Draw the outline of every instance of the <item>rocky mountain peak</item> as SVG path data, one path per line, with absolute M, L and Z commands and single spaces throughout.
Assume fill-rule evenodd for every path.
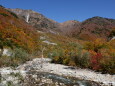
M 16 8 L 18 9 L 7 9 L 13 12 L 19 16 L 21 18 L 25 20 L 25 21 L 39 30 L 45 31 L 54 30 L 57 26 L 58 23 L 55 21 L 47 18 L 41 14 L 31 10 L 26 10 L 20 9 Z
M 81 23 L 78 21 L 74 20 L 71 20 L 61 23 L 61 25 L 66 26 L 76 26 L 74 25 Z

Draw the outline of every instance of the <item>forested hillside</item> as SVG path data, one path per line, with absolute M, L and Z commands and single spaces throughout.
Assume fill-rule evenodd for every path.
M 61 30 L 65 35 L 69 36 L 82 40 L 87 40 L 85 41 L 90 40 L 88 41 L 92 40 L 95 40 L 97 38 L 101 38 L 107 40 L 111 39 L 109 37 L 113 28 L 115 27 L 115 19 L 112 19 L 100 17 L 96 16 L 97 17 L 93 17 L 86 20 L 82 22 L 69 21 L 62 23 L 62 27 Z
M 3 7 L 0 7 L 0 48 L 1 50 L 0 55 L 1 57 L 4 51 L 4 49 L 7 49 L 13 51 L 11 52 L 15 52 L 15 48 L 16 49 L 20 50 L 19 49 L 21 50 L 18 52 L 23 52 L 24 55 L 24 52 L 30 54 L 34 52 L 35 52 L 35 51 L 37 47 L 36 47 L 38 43 L 37 44 L 38 40 L 38 34 L 34 28 L 26 23 L 26 22 L 20 19 L 17 15 L 12 12 L 7 10 Z M 2 60 L 6 58 L 1 59 L 3 58 L 0 58 L 0 67 L 5 60 L 4 61 Z M 7 64 L 7 59 L 6 62 Z

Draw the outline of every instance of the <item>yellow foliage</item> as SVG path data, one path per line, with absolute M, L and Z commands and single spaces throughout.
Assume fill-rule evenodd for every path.
M 94 41 L 90 42 L 86 42 L 84 46 L 85 49 L 90 50 L 94 50 L 96 52 L 100 51 L 98 50 L 102 48 L 107 47 L 107 44 L 105 40 L 99 38 Z

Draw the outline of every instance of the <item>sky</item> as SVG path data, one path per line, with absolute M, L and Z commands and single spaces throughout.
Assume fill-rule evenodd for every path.
M 48 18 L 49 18 L 61 23 L 62 22 L 64 22 L 70 20 L 84 21 L 85 20 L 92 17 L 97 16 L 109 18 L 111 18 L 115 19 L 115 0 L 0 0 L 0 5 L 2 5 L 7 8 L 17 8 L 26 9 L 30 9 L 42 14 Z

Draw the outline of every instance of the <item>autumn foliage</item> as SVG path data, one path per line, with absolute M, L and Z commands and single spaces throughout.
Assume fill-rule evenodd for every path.
M 1 52 L 0 53 L 0 66 L 15 66 L 19 64 L 28 60 L 29 60 L 30 57 L 32 53 L 34 53 L 36 51 L 38 44 L 38 34 L 35 29 L 31 26 L 30 26 L 24 21 L 20 19 L 19 19 L 17 15 L 9 11 L 2 7 L 0 7 L 0 49 L 3 51 L 5 47 L 6 48 L 12 52 L 11 56 L 2 56 L 3 52 Z
M 28 25 L 25 21 L 21 20 L 18 16 L 2 7 L 0 7 L 0 49 L 6 48 L 10 48 L 11 51 L 14 52 L 12 56 L 8 57 L 7 56 L 1 57 L 0 58 L 0 66 L 2 65 L 9 66 L 9 64 L 14 66 L 21 63 L 22 62 L 29 60 L 29 56 L 36 53 L 39 54 L 37 57 L 41 55 L 41 46 L 44 47 L 45 47 L 44 53 L 44 57 L 48 57 L 52 58 L 52 62 L 66 65 L 75 66 L 83 68 L 88 68 L 92 69 L 96 71 L 99 71 L 103 73 L 107 73 L 114 74 L 115 72 L 115 40 L 111 40 L 109 41 L 102 39 L 96 37 L 93 41 L 86 41 L 80 40 L 73 38 L 61 35 L 62 34 L 54 34 L 44 33 L 46 34 L 40 33 L 38 34 L 36 30 L 32 26 Z M 46 40 L 46 41 L 55 42 L 56 44 L 57 45 L 43 44 L 43 40 L 38 39 L 45 36 Z M 110 35 L 110 37 L 113 37 L 115 32 L 114 29 L 113 29 Z M 87 34 L 83 36 L 85 37 L 90 40 L 89 37 L 91 37 L 91 35 L 87 38 Z M 87 25 L 86 26 L 84 21 L 83 25 L 88 28 Z M 105 34 L 100 34 L 105 36 L 107 33 Z M 90 28 L 89 30 L 94 33 Z M 99 32 L 102 29 L 98 29 Z M 101 26 L 104 26 L 101 24 L 100 22 Z M 94 27 L 96 25 L 95 23 Z M 87 20 L 90 21 L 92 20 Z
M 99 71 L 103 73 L 107 73 L 114 74 L 115 72 L 114 68 L 115 66 L 115 50 L 112 44 L 113 41 L 107 42 L 102 39 L 97 39 L 94 41 L 84 42 L 86 43 L 82 45 L 78 43 L 71 43 L 67 45 L 67 46 L 62 49 L 57 50 L 53 52 L 52 51 L 53 62 L 58 63 L 65 64 L 66 62 L 66 65 L 77 66 L 83 68 L 88 68 L 92 69 L 96 71 Z
M 27 50 L 28 52 L 32 52 L 35 48 L 37 44 L 37 33 L 36 33 L 34 28 L 26 24 L 26 22 L 22 21 L 23 20 L 17 18 L 16 15 L 11 12 L 8 12 L 10 11 L 3 9 L 5 8 L 0 7 L 0 43 L 4 46 L 12 47 L 13 48 L 14 46 L 23 48 Z
M 92 69 L 97 70 L 100 68 L 100 60 L 104 57 L 100 54 L 102 53 L 97 53 L 97 54 L 91 57 L 91 63 Z

